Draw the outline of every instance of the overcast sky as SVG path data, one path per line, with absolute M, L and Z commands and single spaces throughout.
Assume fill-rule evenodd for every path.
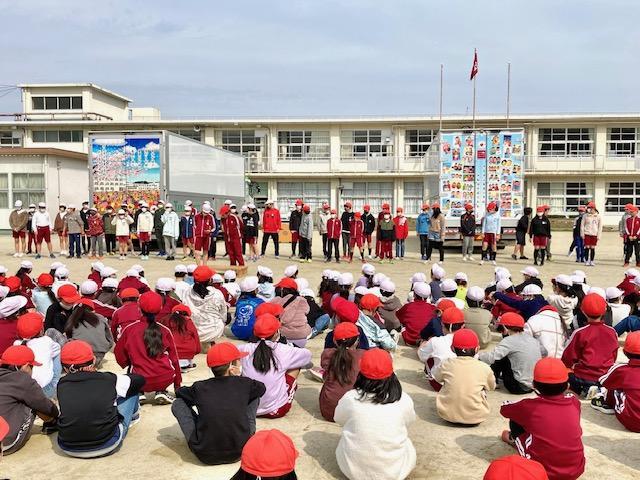
M 2 15 L 0 85 L 36 82 L 92 82 L 132 98 L 135 106 L 159 106 L 164 118 L 194 115 L 298 115 L 435 114 L 438 110 L 439 72 L 443 62 L 445 74 L 444 114 L 463 113 L 471 108 L 472 84 L 468 81 L 474 46 L 479 52 L 478 113 L 505 112 L 507 62 L 512 62 L 512 112 L 639 112 L 640 2 L 615 0 L 580 0 L 496 1 L 448 0 L 444 2 L 421 0 L 246 0 L 132 1 L 0 0 Z M 0 112 L 20 111 L 19 95 L 14 91 L 0 99 Z

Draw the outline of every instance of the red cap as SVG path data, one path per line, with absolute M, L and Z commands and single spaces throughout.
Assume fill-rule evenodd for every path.
M 139 301 L 139 305 L 142 312 L 152 314 L 157 314 L 161 311 L 163 302 L 162 296 L 155 292 L 149 291 L 141 295 Z
M 537 361 L 537 362 L 534 368 L 533 377 L 534 380 L 541 383 L 554 384 L 564 383 L 568 381 L 568 371 L 564 363 L 559 359 L 551 357 L 546 357 Z
M 303 210 L 305 213 L 309 213 L 311 211 L 311 207 L 308 205 L 304 205 Z
M 173 313 L 178 313 L 183 314 L 187 316 L 191 316 L 191 309 L 186 305 L 182 304 L 178 304 L 173 307 L 171 311 Z
M 548 476 L 543 465 L 536 461 L 522 457 L 519 455 L 515 454 L 496 459 L 492 462 L 484 475 L 483 480 L 548 480 Z
M 278 318 L 284 311 L 283 307 L 278 304 L 268 302 L 264 302 L 257 307 L 255 311 L 255 316 L 256 318 L 262 315 L 266 314 L 270 314 Z
M 640 354 L 640 331 L 635 331 L 627 334 L 624 345 L 623 351 L 632 354 Z
M 91 299 L 87 298 L 81 298 L 79 302 L 77 303 L 86 306 L 92 310 L 95 310 L 95 305 L 93 301 Z
M 436 306 L 439 311 L 444 312 L 452 308 L 456 308 L 456 306 L 452 299 L 444 298 L 442 300 L 438 301 Z
M 58 290 L 57 294 L 58 298 L 68 304 L 74 304 L 78 302 L 82 298 L 74 285 L 70 284 L 66 284 L 61 286 Z
M 479 339 L 477 335 L 472 329 L 463 328 L 453 333 L 452 346 L 453 348 L 462 349 L 474 349 L 479 347 Z
M 0 442 L 2 442 L 8 433 L 9 431 L 9 425 L 4 418 L 0 416 Z
M 93 361 L 95 357 L 91 346 L 87 342 L 80 340 L 71 340 L 64 345 L 61 350 L 60 358 L 62 365 L 81 365 Z
M 130 287 L 124 289 L 120 291 L 118 295 L 121 299 L 128 298 L 137 298 L 141 297 L 139 291 L 135 288 Z
M 253 331 L 255 336 L 260 339 L 266 339 L 270 338 L 280 329 L 281 325 L 280 321 L 272 314 L 263 314 L 257 318 L 254 324 Z
M 245 352 L 240 352 L 234 343 L 224 342 L 222 343 L 217 343 L 210 348 L 207 353 L 207 366 L 214 367 L 228 364 L 236 360 L 246 357 L 249 353 Z
M 396 212 L 403 212 L 403 208 L 401 207 L 397 207 Z
M 42 330 L 44 322 L 44 316 L 37 312 L 28 312 L 18 318 L 16 326 L 19 337 L 23 339 L 29 339 L 34 337 L 39 334 Z
M 629 207 L 629 211 L 633 212 L 637 212 L 638 211 L 638 207 L 634 205 L 632 205 Z
M 579 207 L 578 205 L 578 211 L 580 212 L 584 212 L 586 208 L 584 205 L 580 205 Z
M 38 366 L 43 365 L 35 360 L 34 352 L 26 345 L 16 345 L 14 346 L 10 346 L 5 350 L 0 358 L 0 364 L 16 366 L 20 367 L 25 365 Z
M 429 209 L 430 207 L 428 203 L 424 203 L 422 206 L 422 210 Z
M 438 209 L 440 208 L 440 204 L 437 202 L 436 202 L 432 204 L 432 207 L 433 209 L 438 208 Z
M 517 327 L 524 328 L 525 324 L 524 318 L 520 315 L 514 312 L 507 312 L 500 316 L 498 320 L 497 324 L 507 327 Z
M 19 290 L 21 286 L 21 279 L 15 276 L 11 276 L 6 278 L 4 285 L 5 286 L 10 289 L 9 290 L 11 294 Z
M 541 205 L 536 208 L 536 212 L 543 212 L 545 211 L 545 207 Z
M 385 210 L 389 210 L 390 208 L 390 207 L 389 203 L 383 203 L 382 205 L 382 209 Z
M 590 293 L 585 296 L 582 301 L 581 306 L 581 310 L 587 317 L 592 318 L 596 318 L 600 317 L 605 314 L 607 306 L 606 300 L 596 293 Z
M 342 297 L 338 297 L 332 306 L 340 321 L 343 322 L 356 323 L 359 317 L 359 310 L 356 304 L 347 300 L 343 299 Z
M 329 209 L 330 207 L 329 203 L 325 202 L 322 203 L 322 208 L 325 209 Z
M 333 331 L 333 335 L 334 341 L 342 340 L 359 336 L 359 331 L 354 323 L 346 322 L 341 323 L 337 324 Z
M 372 380 L 382 380 L 390 377 L 394 372 L 392 358 L 388 352 L 379 348 L 374 348 L 365 351 L 361 358 L 360 365 L 360 373 L 365 377 Z
M 490 202 L 487 206 L 487 210 L 497 210 L 497 206 L 495 202 Z
M 335 209 L 331 209 L 330 213 L 333 214 L 337 214 L 337 210 Z
M 41 287 L 47 287 L 53 285 L 54 281 L 54 280 L 53 276 L 48 273 L 43 273 L 38 276 L 37 281 L 37 285 Z
M 441 320 L 443 324 L 464 324 L 464 315 L 463 311 L 459 309 L 454 307 L 455 308 L 449 308 L 442 313 Z
M 216 272 L 209 267 L 204 265 L 200 265 L 195 269 L 193 273 L 194 281 L 201 283 L 208 282 Z
M 274 286 L 281 288 L 283 288 L 297 290 L 297 284 L 294 279 L 293 279 L 289 277 L 284 277 Z
M 344 207 L 352 208 L 350 207 L 352 207 L 352 203 L 348 201 L 344 203 Z
M 367 310 L 371 311 L 377 308 L 381 305 L 380 299 L 375 295 L 371 293 L 366 293 L 368 294 L 363 295 L 359 303 L 360 307 Z
M 368 212 L 369 210 L 370 212 L 370 206 L 369 204 L 365 204 L 363 207 L 363 210 Z
M 295 202 L 296 207 L 297 206 L 301 206 L 303 205 L 303 201 L 301 199 L 297 199 Z
M 360 219 L 362 215 L 360 212 L 355 212 L 354 217 L 358 219 Z
M 241 469 L 250 474 L 263 478 L 279 477 L 285 475 L 294 471 L 298 453 L 292 441 L 288 436 L 276 429 L 270 430 L 261 430 L 255 433 L 247 442 L 242 450 L 241 461 Z
M 474 208 L 472 204 L 467 203 L 464 207 L 466 211 L 472 211 Z
M 219 213 L 222 217 L 223 216 L 229 213 L 230 209 L 228 205 L 224 205 L 220 208 Z

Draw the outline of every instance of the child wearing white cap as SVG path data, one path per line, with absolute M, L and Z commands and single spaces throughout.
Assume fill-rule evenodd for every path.
M 236 282 L 237 275 L 234 270 L 228 270 L 224 272 L 224 286 L 229 293 L 234 299 L 232 305 L 234 304 L 241 295 L 241 286 Z
M 9 216 L 9 224 L 12 231 L 12 236 L 14 240 L 14 244 L 15 250 L 14 257 L 21 257 L 24 255 L 26 244 L 26 232 L 29 219 L 29 214 L 27 210 L 23 208 L 23 204 L 21 200 L 16 200 L 14 207 Z
M 547 300 L 558 312 L 562 320 L 566 326 L 571 326 L 574 316 L 574 310 L 579 302 L 570 276 L 562 274 L 552 279 L 553 293 L 548 296 Z
M 452 279 L 444 279 L 440 284 L 442 294 L 442 298 L 448 298 L 453 301 L 457 308 L 462 310 L 465 306 L 465 302 L 457 297 L 458 287 L 457 283 Z
M 482 307 L 485 296 L 484 290 L 478 286 L 472 286 L 467 290 L 466 299 L 467 306 L 464 311 L 464 318 L 465 328 L 469 328 L 475 332 L 479 339 L 481 349 L 484 349 L 491 341 L 491 331 L 489 327 L 492 320 L 491 312 Z
M 520 294 L 524 288 L 528 285 L 533 284 L 539 286 L 542 290 L 543 286 L 543 282 L 538 278 L 539 272 L 534 266 L 528 266 L 519 272 L 523 275 L 523 282 L 519 284 L 514 287 L 516 293 Z
M 446 274 L 445 270 L 437 263 L 432 266 L 431 271 L 431 282 L 428 284 L 431 289 L 431 296 L 434 302 L 436 302 L 441 298 L 442 294 L 440 283 Z
M 273 272 L 267 267 L 260 265 L 257 270 L 259 283 L 258 288 L 258 297 L 268 302 L 275 297 L 275 288 L 273 284 Z
M 381 305 L 378 312 L 384 323 L 385 329 L 390 332 L 393 330 L 400 331 L 402 327 L 396 313 L 402 307 L 402 303 L 395 294 L 396 288 L 395 284 L 391 280 L 387 279 L 380 284 L 380 294 Z
M 239 287 L 241 292 L 236 304 L 234 320 L 230 328 L 234 336 L 240 340 L 249 340 L 253 334 L 253 329 L 256 318 L 255 312 L 258 306 L 265 301 L 257 297 L 258 281 L 258 277 L 254 276 L 248 276 L 241 281 Z
M 468 278 L 467 274 L 463 272 L 459 272 L 454 275 L 454 280 L 457 285 L 457 290 L 456 297 L 465 302 L 467 290 Z
M 630 315 L 631 311 L 631 306 L 622 302 L 624 296 L 624 292 L 616 287 L 608 287 L 606 290 L 606 298 L 612 313 L 612 326 L 614 327 L 622 320 Z

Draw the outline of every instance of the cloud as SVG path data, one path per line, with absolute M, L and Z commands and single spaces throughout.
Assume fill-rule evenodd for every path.
M 158 143 L 152 142 L 150 142 L 145 145 L 144 150 L 151 151 L 159 151 L 160 147 Z
M 93 138 L 92 143 L 96 145 L 107 146 L 121 146 L 126 145 L 125 139 L 121 138 Z

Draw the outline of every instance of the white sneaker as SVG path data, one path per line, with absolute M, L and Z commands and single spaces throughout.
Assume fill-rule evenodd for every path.
M 479 263 L 479 265 L 483 265 L 484 264 L 484 260 L 480 260 Z
M 492 265 L 496 266 L 497 265 L 496 260 L 492 260 Z
M 593 261 L 590 261 L 590 266 L 595 266 L 595 264 L 596 266 L 595 261 L 591 260 Z
M 474 258 L 470 255 L 468 255 L 468 260 L 470 261 L 474 261 Z
M 464 255 L 463 254 L 462 259 L 465 263 L 467 261 L 467 257 L 468 256 Z
M 19 253 L 14 253 L 13 256 L 14 258 L 18 258 L 19 257 Z

